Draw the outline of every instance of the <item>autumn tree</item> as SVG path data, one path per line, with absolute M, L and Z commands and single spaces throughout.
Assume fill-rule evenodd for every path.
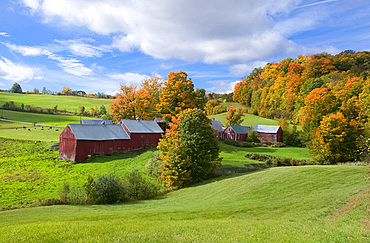
M 127 86 L 125 85 L 121 85 L 121 90 L 114 101 L 110 104 L 111 113 L 113 117 L 116 121 L 118 121 L 122 119 L 136 119 L 137 115 L 136 108 L 137 108 L 136 95 L 136 86 L 134 85 Z
M 305 99 L 305 105 L 303 109 L 303 113 L 301 123 L 302 123 L 302 127 L 305 132 L 309 132 L 313 130 L 319 126 L 321 121 L 324 116 L 334 112 L 338 110 L 338 103 L 334 95 L 326 88 L 317 88 L 310 92 L 310 93 Z
M 196 107 L 196 100 L 194 94 L 194 86 L 192 80 L 187 78 L 186 72 L 181 71 L 177 72 L 173 72 L 169 73 L 167 82 L 166 80 L 163 90 L 159 97 L 160 102 L 157 106 L 158 111 L 168 120 L 171 120 L 171 116 L 175 116 L 179 115 L 182 111 L 187 109 Z
M 228 121 L 228 125 L 239 125 L 243 122 L 244 118 L 243 120 L 242 118 L 244 114 L 244 110 L 242 108 L 238 108 L 238 111 L 234 106 L 230 106 L 228 109 L 228 111 L 229 115 L 225 117 Z
M 324 117 L 320 125 L 316 130 L 315 135 L 309 145 L 309 150 L 312 155 L 318 160 L 327 163 L 334 164 L 339 162 L 343 162 L 350 161 L 357 158 L 359 154 L 356 154 L 357 146 L 356 141 L 356 137 L 362 133 L 356 121 L 348 121 L 340 111 L 336 113 L 330 114 Z
M 150 97 L 152 97 L 154 105 L 159 104 L 159 97 L 164 85 L 164 80 L 160 77 L 156 75 L 153 75 L 153 76 L 143 79 L 140 84 L 140 89 L 146 90 L 148 93 Z
M 16 81 L 11 88 L 10 93 L 22 93 L 22 89 L 20 85 L 20 83 L 19 85 Z
M 64 86 L 61 92 L 62 95 L 71 95 L 72 93 L 72 91 L 70 87 Z
M 219 158 L 219 147 L 213 129 L 209 126 L 210 121 L 202 110 L 196 109 L 188 109 L 180 114 L 179 118 L 173 117 L 170 126 L 166 133 L 164 138 L 159 143 L 158 148 L 161 152 L 161 157 L 165 162 L 162 164 L 163 170 L 161 177 L 165 182 L 167 187 L 181 187 L 210 178 L 214 175 L 216 169 L 221 166 L 221 158 Z

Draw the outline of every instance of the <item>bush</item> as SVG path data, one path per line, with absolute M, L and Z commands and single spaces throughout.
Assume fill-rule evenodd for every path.
M 133 201 L 136 200 L 150 199 L 160 194 L 161 190 L 161 186 L 159 182 L 155 183 L 148 181 L 144 178 L 142 176 L 138 170 L 137 169 L 133 169 L 130 174 L 126 175 L 123 183 L 124 185 L 126 198 Z
M 70 188 L 69 183 L 64 183 L 63 188 L 57 193 L 59 194 L 61 203 L 66 204 L 68 204 L 68 195 L 70 192 Z
M 84 188 L 79 188 L 75 187 L 77 188 L 72 188 L 68 195 L 68 198 L 69 204 L 76 205 L 83 205 L 87 204 L 87 197 L 86 192 Z
M 96 203 L 101 204 L 111 204 L 115 203 L 122 202 L 125 200 L 124 195 L 125 195 L 125 191 L 121 181 L 119 177 L 113 174 L 109 174 L 107 175 L 99 175 L 98 178 L 95 183 L 96 197 Z
M 254 143 L 252 142 L 248 142 L 244 141 L 240 142 L 235 140 L 230 139 L 226 139 L 225 141 L 224 139 L 224 143 L 230 145 L 238 147 L 253 147 L 254 145 Z
M 312 165 L 316 163 L 313 161 L 308 160 L 304 160 L 288 158 L 283 158 L 275 157 L 270 155 L 252 154 L 246 154 L 245 156 L 248 158 L 253 159 L 251 160 L 263 161 L 269 166 L 274 166 L 272 167 L 281 166 L 289 166 L 308 165 Z
M 160 155 L 156 155 L 150 158 L 145 166 L 145 168 L 147 171 L 149 175 L 156 177 L 160 175 L 162 173 L 163 169 L 161 166 L 162 162 L 163 162 L 159 156 Z

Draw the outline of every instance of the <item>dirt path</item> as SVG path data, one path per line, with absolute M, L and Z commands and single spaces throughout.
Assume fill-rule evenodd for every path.
M 348 212 L 355 208 L 356 208 L 357 204 L 363 200 L 370 200 L 370 189 L 368 189 L 364 191 L 351 197 L 349 201 L 344 205 L 339 208 L 332 213 L 332 214 L 326 219 L 335 221 L 339 217 L 344 215 Z M 366 213 L 365 217 L 361 221 L 365 229 L 370 232 L 370 204 L 368 205 L 367 206 Z

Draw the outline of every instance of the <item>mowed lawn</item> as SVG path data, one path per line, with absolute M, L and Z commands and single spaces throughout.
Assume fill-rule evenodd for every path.
M 220 157 L 223 157 L 222 164 L 223 168 L 244 168 L 246 164 L 250 164 L 261 163 L 261 162 L 247 158 L 246 159 L 245 154 L 250 153 L 269 155 L 275 156 L 275 157 L 311 160 L 313 159 L 309 152 L 307 148 L 293 147 L 283 147 L 279 148 L 267 147 L 237 147 L 230 145 L 225 144 L 224 142 L 220 142 Z
M 158 199 L 117 205 L 77 206 L 54 206 L 22 209 L 0 212 L 0 229 L 2 241 L 9 242 L 369 242 L 370 235 L 366 228 L 370 219 L 366 209 L 370 206 L 368 194 L 369 183 L 365 177 L 367 167 L 361 166 L 299 166 L 272 168 L 258 172 L 231 177 L 223 177 L 187 188 L 172 192 Z
M 107 111 L 109 111 L 109 106 L 113 101 L 113 99 L 108 99 L 92 98 L 72 96 L 55 95 L 33 94 L 26 94 L 8 93 L 0 92 L 0 107 L 7 102 L 12 101 L 16 103 L 19 108 L 22 104 L 27 105 L 31 105 L 36 107 L 49 108 L 53 108 L 57 105 L 59 110 L 66 110 L 70 112 L 78 112 L 80 106 L 84 106 L 86 111 L 95 106 L 99 109 L 103 105 L 105 106 Z

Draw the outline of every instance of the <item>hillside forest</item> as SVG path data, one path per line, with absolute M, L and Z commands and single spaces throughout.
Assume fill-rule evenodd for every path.
M 311 153 L 317 160 L 332 163 L 359 160 L 369 151 L 370 119 L 370 52 L 356 52 L 348 50 L 335 55 L 324 53 L 285 59 L 279 62 L 266 64 L 263 68 L 257 68 L 234 87 L 233 100 L 247 106 L 253 114 L 268 118 L 278 118 L 280 124 L 286 131 L 289 127 L 288 123 L 301 127 L 302 131 L 297 131 L 295 127 L 289 132 L 299 134 L 299 141 L 307 145 Z

